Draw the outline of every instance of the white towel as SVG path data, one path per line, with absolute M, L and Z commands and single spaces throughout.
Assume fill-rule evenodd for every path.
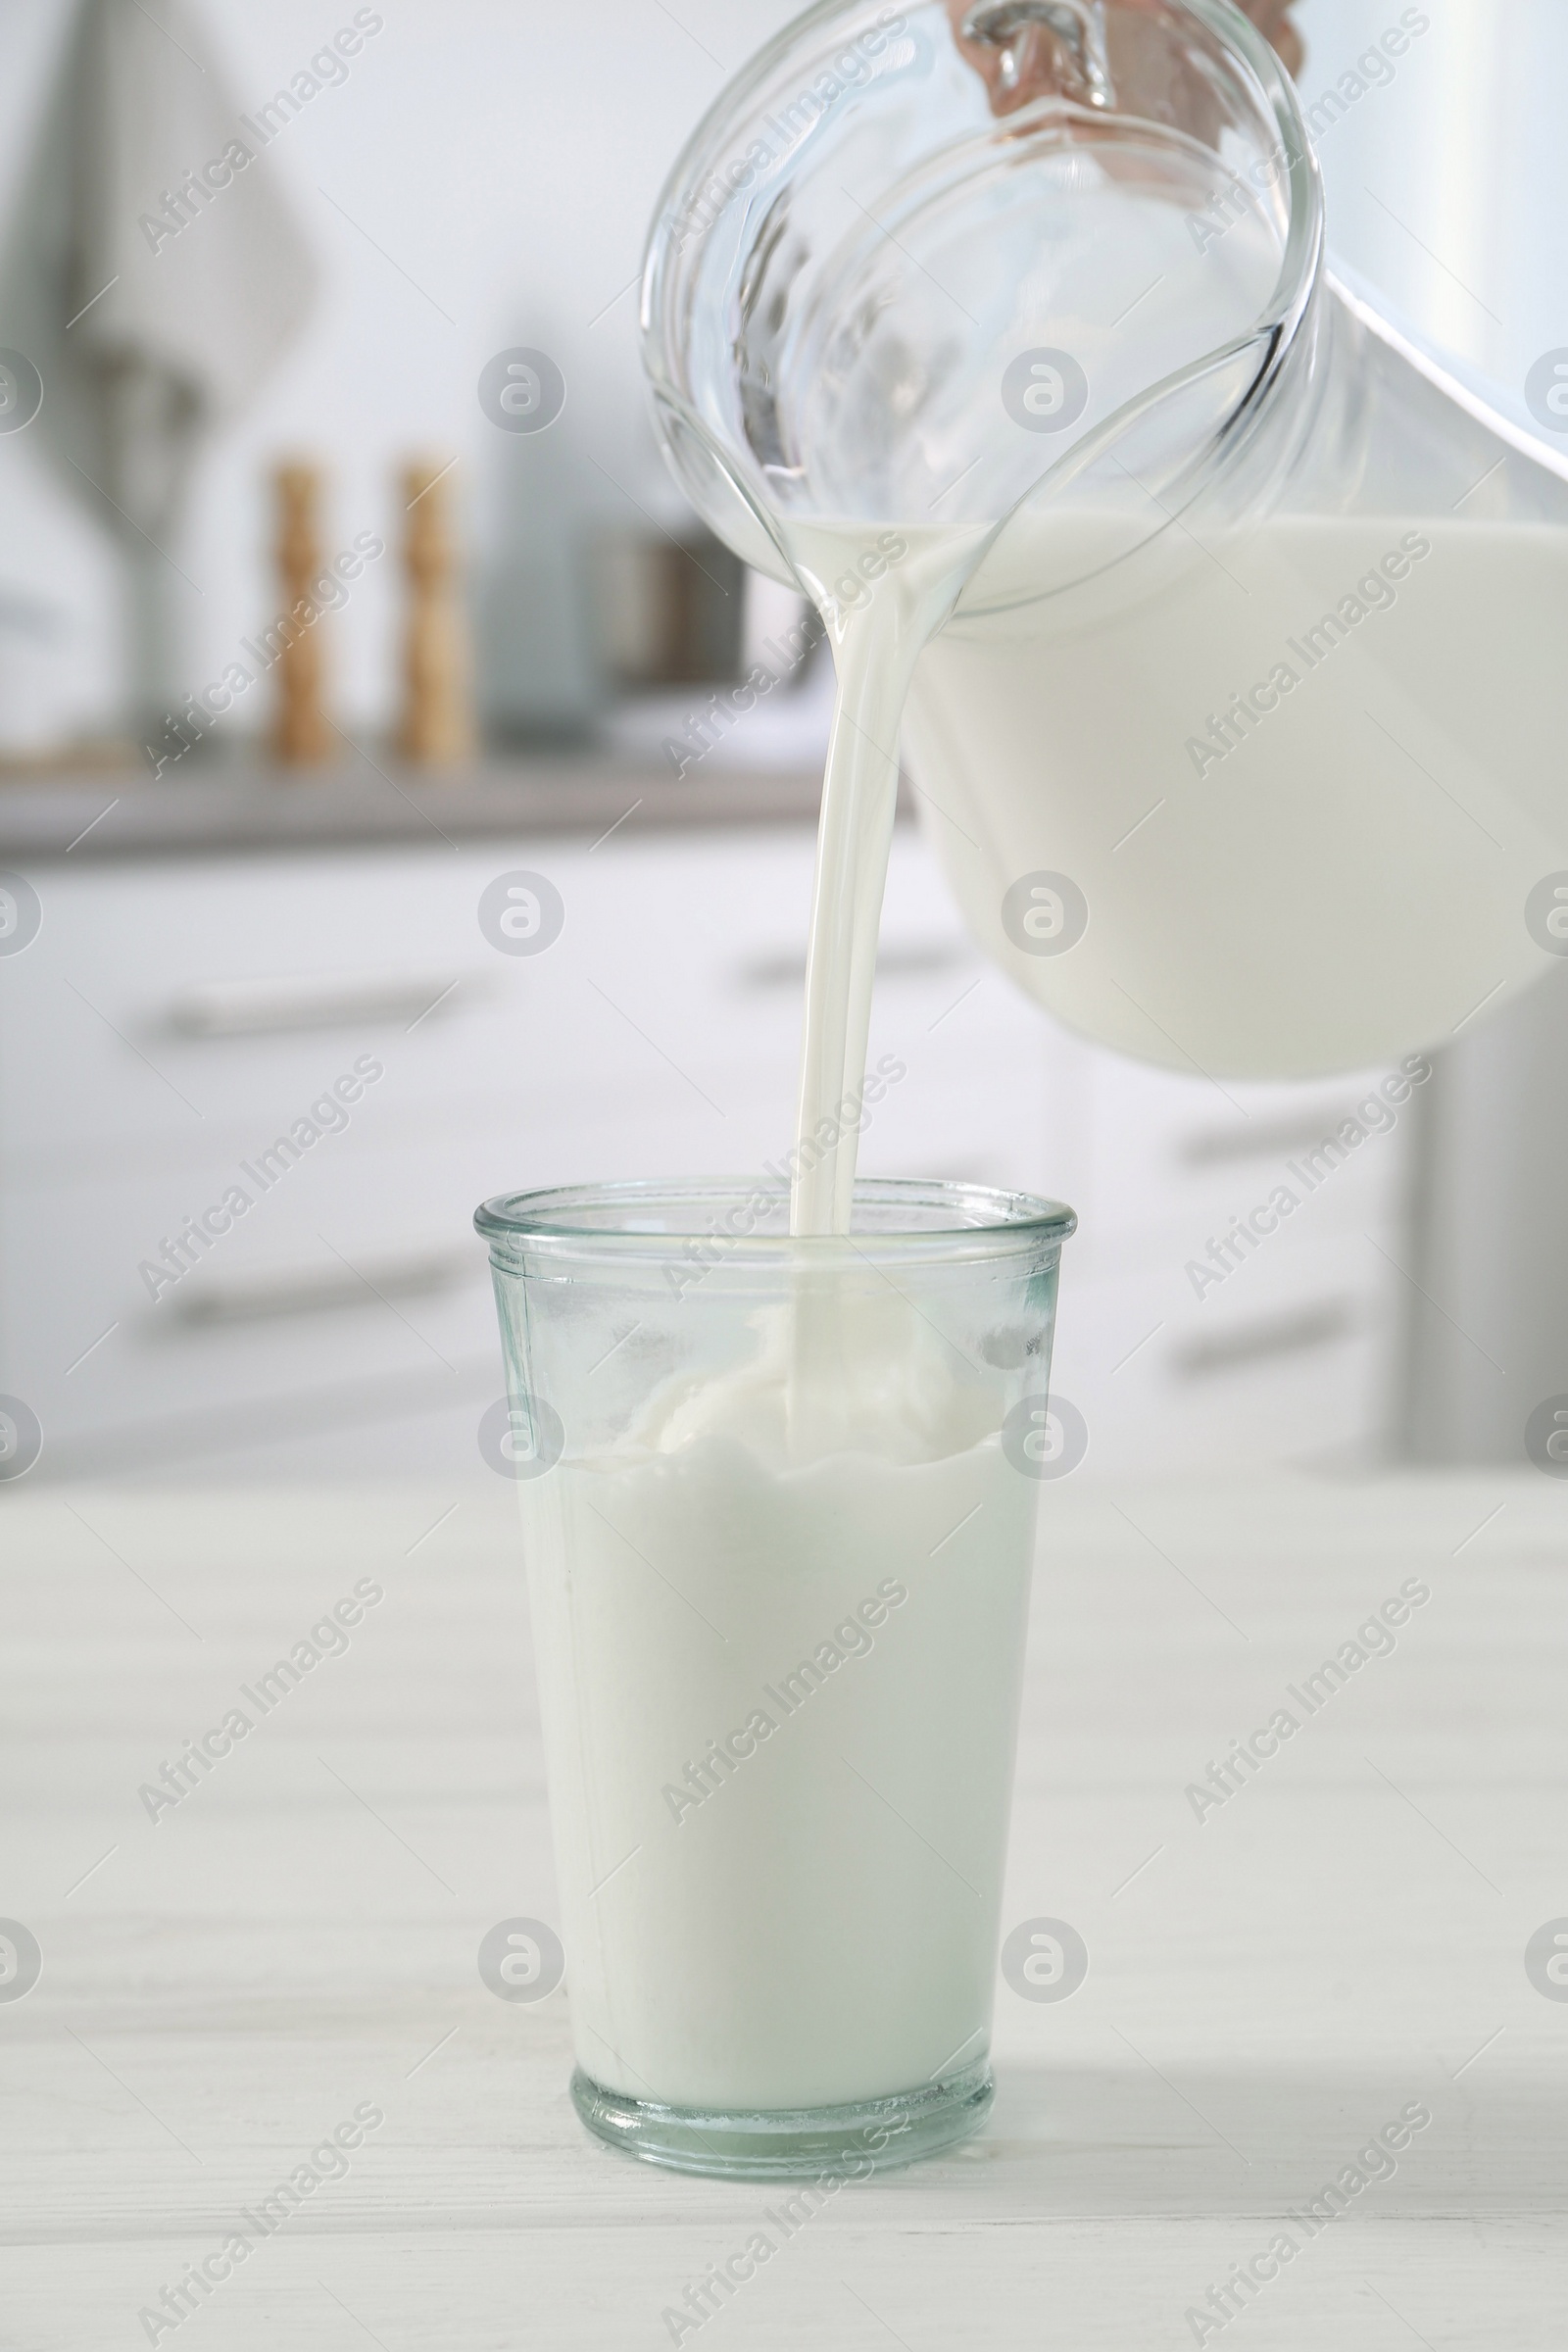
M 171 522 L 202 431 L 241 408 L 305 318 L 316 286 L 312 261 L 254 129 L 248 129 L 187 0 L 86 0 L 74 56 L 76 137 L 70 211 L 69 332 L 62 333 L 62 358 L 84 375 L 99 424 L 100 485 L 137 527 L 159 540 Z

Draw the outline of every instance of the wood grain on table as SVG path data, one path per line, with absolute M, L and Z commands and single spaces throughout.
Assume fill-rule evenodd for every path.
M 1088 1981 L 1060 2003 L 997 1993 L 998 2104 L 984 2137 L 960 2154 L 837 2191 L 697 2330 L 706 2346 L 1147 2346 L 1542 2349 L 1563 2342 L 1568 2008 L 1526 1975 L 1527 1939 L 1568 1908 L 1563 1683 L 1567 1495 L 1549 1481 L 1457 1477 L 1416 1481 L 1053 1488 L 1047 1495 L 1004 1928 L 1037 1916 L 1071 1922 L 1091 1952 Z M 13 1486 L 0 1508 L 0 1717 L 6 1748 L 0 1912 L 37 1936 L 43 1975 L 24 1999 L 0 2000 L 0 2345 L 8 2352 L 90 2352 L 156 2341 L 223 2351 L 667 2345 L 688 2283 L 747 2244 L 775 2191 L 661 2175 L 588 2141 L 569 2108 L 566 1991 L 534 2006 L 497 2000 L 478 1978 L 478 1940 L 500 1919 L 556 1916 L 527 1619 L 511 1495 L 480 1487 L 191 1493 Z M 138 1793 L 365 1578 L 384 1596 L 178 1803 L 150 1813 Z M 359 2110 L 382 2115 L 328 2179 L 174 2326 L 139 2318 Z M 1431 1595 L 1310 1717 L 1287 1697 L 1411 1578 Z M 1431 2112 L 1396 2163 L 1315 2234 L 1295 2216 L 1408 2105 Z M 1234 1795 L 1199 1814 L 1185 1790 L 1283 1705 L 1300 1728 Z M 1221 2327 L 1206 2298 L 1285 2230 L 1297 2250 Z

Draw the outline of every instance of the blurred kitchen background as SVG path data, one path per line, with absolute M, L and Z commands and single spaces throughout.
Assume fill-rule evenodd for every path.
M 744 572 L 693 520 L 655 450 L 639 375 L 636 284 L 646 224 L 673 154 L 729 73 L 793 11 L 759 0 L 610 0 L 587 12 L 528 0 L 14 0 L 0 23 L 0 1475 L 486 1474 L 475 1432 L 502 1384 L 484 1261 L 467 1220 L 481 1195 L 553 1180 L 759 1166 L 788 1147 L 813 825 L 831 677 L 798 599 Z M 1521 1460 L 1530 1412 L 1568 1384 L 1568 968 L 1437 1055 L 1433 1076 L 1258 1255 L 1216 1287 L 1189 1269 L 1366 1095 L 1366 1082 L 1221 1090 L 1121 1062 L 1050 1024 L 968 946 L 911 809 L 894 854 L 872 1052 L 905 1064 L 864 1141 L 865 1167 L 1018 1184 L 1071 1200 L 1083 1221 L 1065 1264 L 1055 1384 L 1089 1432 L 1082 1472 Z M 1335 256 L 1516 413 L 1528 367 L 1568 335 L 1558 146 L 1568 74 L 1562 0 L 1430 0 L 1396 68 L 1354 71 L 1399 7 L 1300 0 L 1303 98 L 1315 101 Z M 267 631 L 333 564 L 320 619 L 262 675 Z M 790 674 L 751 711 L 727 698 L 756 659 Z M 255 1204 L 215 1235 L 236 1184 Z

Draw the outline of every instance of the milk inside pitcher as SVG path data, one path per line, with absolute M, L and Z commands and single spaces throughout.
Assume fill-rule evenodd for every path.
M 952 544 L 956 592 L 912 670 L 904 750 L 923 820 L 977 939 L 1032 995 L 1082 1033 L 1145 1059 L 1210 1076 L 1288 1077 L 1368 1065 L 1482 1019 L 1549 965 L 1541 896 L 1568 874 L 1568 794 L 1559 766 L 1568 711 L 1568 451 L 1482 397 L 1324 267 L 1322 191 L 1296 93 L 1269 46 L 1224 0 L 944 0 L 896 8 L 826 2 L 794 23 L 727 87 L 676 165 L 657 215 L 644 290 L 645 355 L 665 455 L 699 509 L 744 559 L 831 602 L 878 592 L 849 563 L 840 580 L 802 561 L 803 548 Z

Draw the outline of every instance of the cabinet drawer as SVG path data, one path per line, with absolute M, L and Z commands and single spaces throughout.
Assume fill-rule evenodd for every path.
M 370 1371 L 441 1370 L 490 1346 L 483 1250 L 468 1225 L 494 1148 L 466 1138 L 395 1154 L 366 1155 L 331 1138 L 268 1180 L 221 1160 L 193 1163 L 174 1202 L 164 1175 L 10 1190 L 0 1254 L 5 1316 L 0 1384 L 31 1404 L 46 1432 L 80 1432 L 247 1401 Z M 207 1247 L 198 1248 L 186 1218 L 206 1220 Z M 169 1261 L 164 1246 L 184 1232 L 180 1254 Z M 172 1261 L 177 1278 L 139 1271 Z
M 0 1391 L 24 1397 L 51 1434 L 79 1436 L 287 1396 L 296 1390 L 406 1375 L 440 1388 L 453 1367 L 501 1364 L 484 1250 L 470 1224 L 478 1200 L 498 1192 L 563 1183 L 680 1174 L 726 1165 L 750 1173 L 788 1140 L 770 1100 L 717 1125 L 700 1100 L 672 1110 L 656 1093 L 591 1091 L 564 1117 L 494 1106 L 488 1120 L 389 1149 L 360 1121 L 288 1161 L 208 1155 L 177 1166 L 58 1184 L 9 1184 L 0 1228 Z M 142 1275 L 183 1232 L 187 1265 L 174 1282 Z M 235 1184 L 249 1197 L 243 1211 L 223 1205 Z M 189 1220 L 207 1220 L 210 1246 L 199 1247 Z
M 1093 1185 L 1097 1232 L 1102 1240 L 1154 1230 L 1186 1253 L 1200 1253 L 1231 1222 L 1267 1206 L 1277 1187 L 1293 1193 L 1311 1227 L 1380 1222 L 1394 1212 L 1405 1180 L 1409 1103 L 1356 1121 L 1364 1140 L 1341 1131 L 1387 1072 L 1305 1086 L 1212 1085 L 1127 1065 L 1097 1055 L 1093 1095 Z M 1372 1120 L 1380 1114 L 1388 1123 L 1374 1132 Z
M 1336 1232 L 1283 1243 L 1283 1234 L 1199 1299 L 1183 1267 L 1159 1250 L 1139 1250 L 1119 1276 L 1086 1279 L 1065 1251 L 1054 1378 L 1087 1417 L 1097 1467 L 1119 1472 L 1225 1468 L 1234 1473 L 1312 1457 L 1380 1435 L 1387 1421 L 1403 1302 L 1400 1277 L 1368 1236 Z
M 5 1164 L 22 1172 L 59 1166 L 84 1142 L 167 1137 L 180 1151 L 204 1132 L 294 1118 L 306 1108 L 321 1079 L 363 1051 L 395 1057 L 423 1101 L 434 1105 L 486 1090 L 519 1102 L 560 1073 L 609 1086 L 650 1077 L 673 1097 L 687 1072 L 733 1067 L 770 1051 L 770 1026 L 792 1058 L 799 1036 L 799 992 L 780 991 L 775 1022 L 735 986 L 743 955 L 800 946 L 810 880 L 809 836 L 785 828 L 738 842 L 714 835 L 642 841 L 504 843 L 474 849 L 278 858 L 122 871 L 48 872 L 39 884 L 45 923 L 24 956 L 0 960 L 0 1077 L 9 1106 Z M 563 930 L 541 954 L 502 954 L 480 930 L 479 898 L 499 874 L 541 871 L 564 903 Z
M 800 1034 L 813 843 L 804 827 L 743 835 L 616 836 L 595 849 L 581 842 L 501 843 L 475 849 L 267 858 L 111 872 L 100 868 L 44 877 L 45 925 L 24 956 L 0 962 L 0 1081 L 8 1104 L 3 1164 L 20 1178 L 73 1176 L 89 1143 L 175 1166 L 206 1151 L 240 1152 L 291 1125 L 362 1055 L 373 1055 L 391 1076 L 362 1116 L 392 1134 L 404 1118 L 471 1112 L 487 1099 L 511 1103 L 519 1117 L 541 1102 L 569 1116 L 574 1098 L 627 1088 L 676 1109 L 708 1098 L 719 1118 L 776 1089 L 768 1149 L 788 1141 Z M 876 1005 L 876 1036 L 941 1056 L 974 1034 L 974 1004 L 987 1005 L 990 1038 L 1038 1039 L 1040 1020 L 974 955 L 922 844 L 901 833 L 891 864 Z M 500 954 L 479 931 L 478 900 L 499 873 L 541 871 L 562 896 L 562 933 L 539 955 Z M 703 1164 L 739 1164 L 720 1127 Z

